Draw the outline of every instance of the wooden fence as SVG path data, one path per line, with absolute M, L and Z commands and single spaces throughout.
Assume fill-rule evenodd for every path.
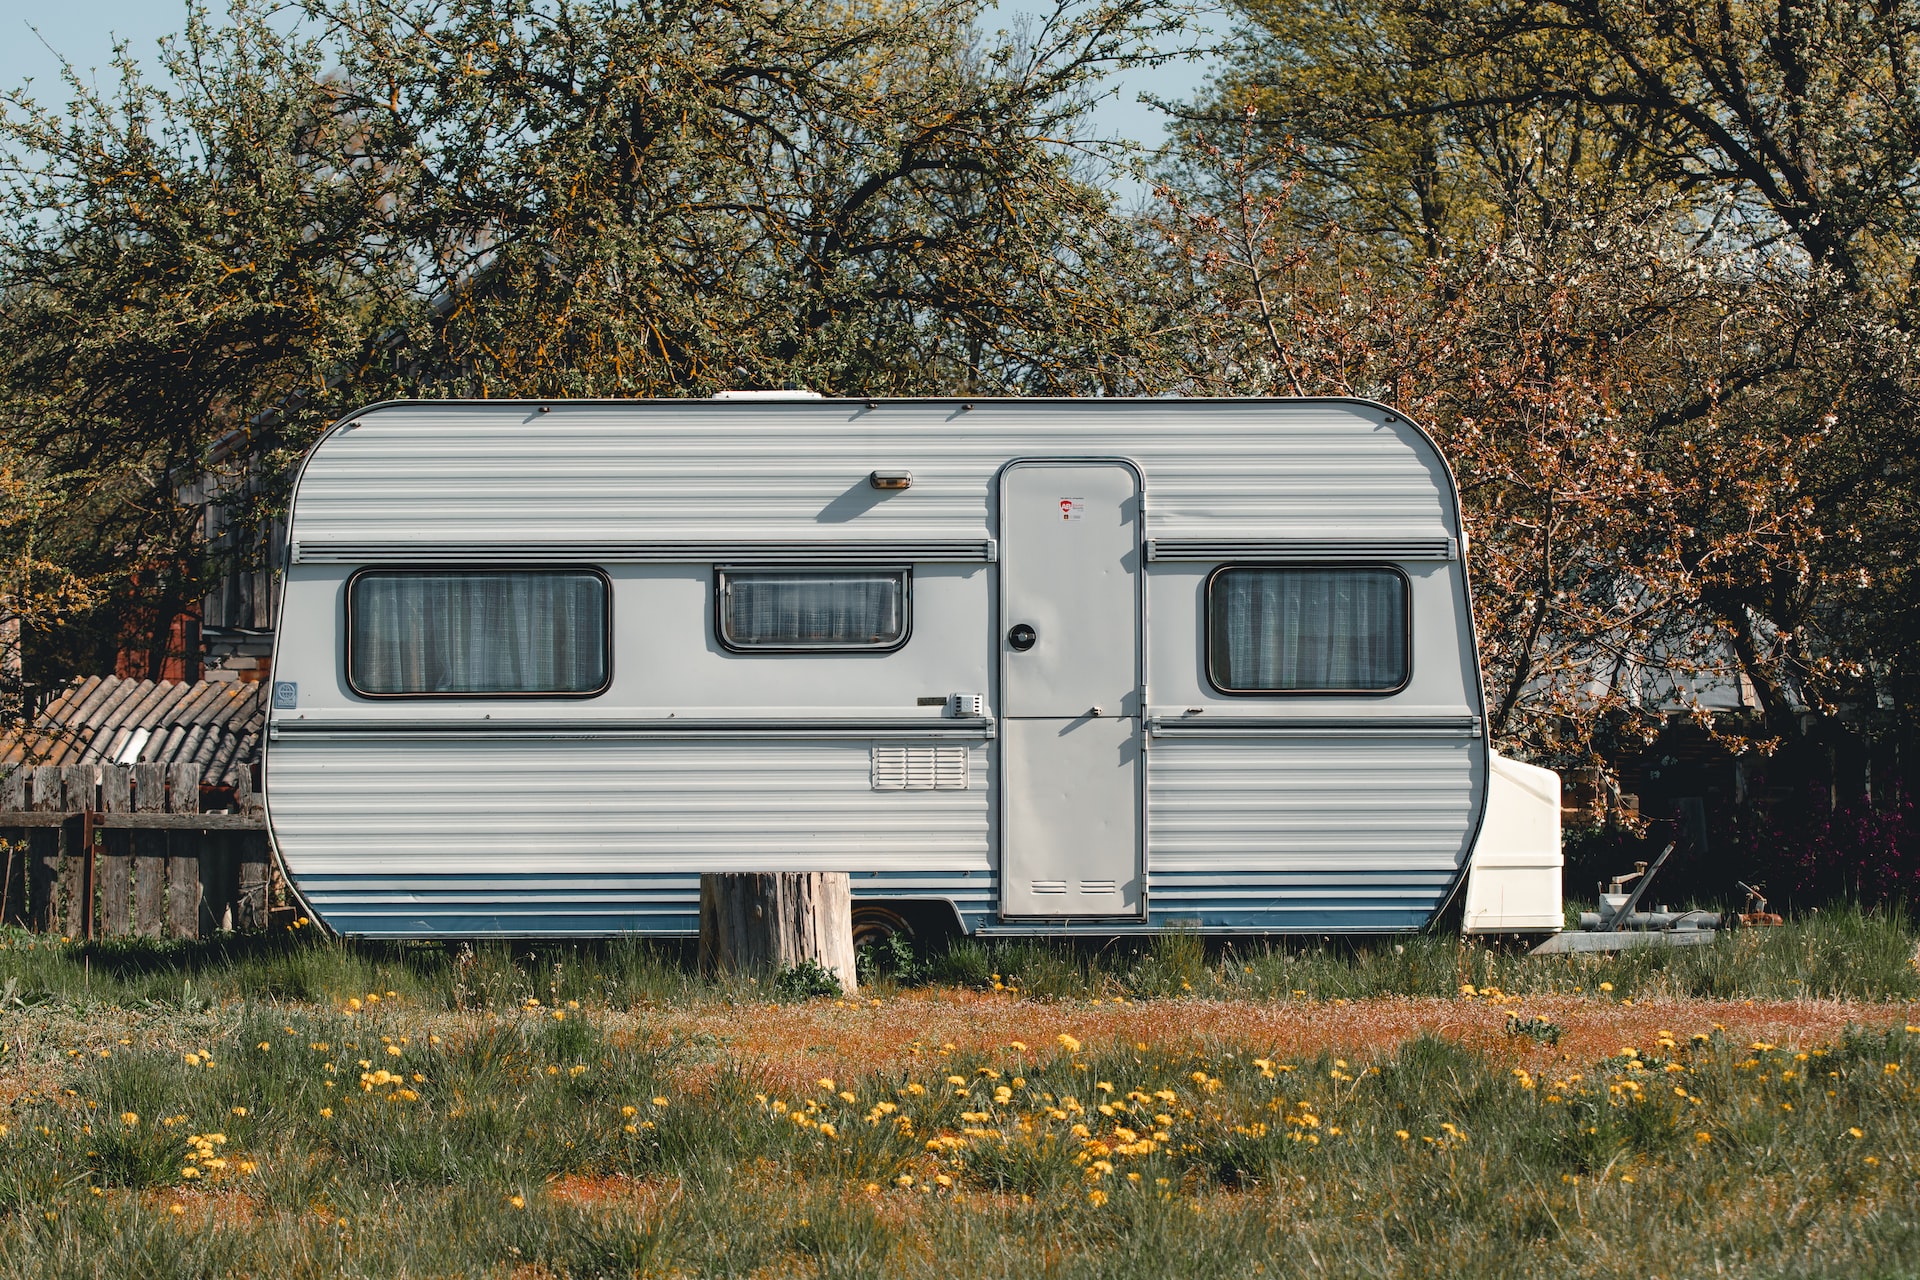
M 4 877 L 0 877 L 0 921 L 76 938 L 138 935 L 196 939 L 219 931 L 262 931 L 268 924 L 272 878 L 263 814 L 244 772 L 232 812 L 201 812 L 200 766 L 193 764 L 84 765 L 18 767 L 0 780 L 0 844 L 4 844 Z

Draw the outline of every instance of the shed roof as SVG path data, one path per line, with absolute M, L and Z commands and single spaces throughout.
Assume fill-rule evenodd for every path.
M 219 786 L 236 786 L 240 769 L 249 769 L 260 756 L 265 714 L 265 685 L 258 683 L 182 682 L 137 680 L 108 676 L 80 678 L 41 712 L 24 738 L 10 737 L 0 742 L 0 762 L 39 764 L 190 762 L 201 764 L 203 783 Z

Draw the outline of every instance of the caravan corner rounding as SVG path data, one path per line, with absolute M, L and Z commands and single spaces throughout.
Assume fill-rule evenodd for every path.
M 269 829 L 289 882 L 331 929 L 379 938 L 695 933 L 702 871 L 849 871 L 857 910 L 940 914 L 970 933 L 1365 933 L 1415 929 L 1434 919 L 1476 864 L 1467 907 L 1476 931 L 1558 928 L 1557 779 L 1489 752 L 1455 487 L 1442 456 L 1421 430 L 1387 407 L 1349 400 L 726 400 L 705 401 L 407 402 L 376 405 L 338 423 L 310 450 L 295 484 L 264 773 Z M 1476 842 L 1491 796 L 1500 843 L 1481 870 Z M 1537 811 L 1553 791 L 1552 833 Z

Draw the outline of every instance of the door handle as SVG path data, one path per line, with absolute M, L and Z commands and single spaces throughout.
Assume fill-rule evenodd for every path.
M 1006 639 L 1009 647 L 1017 652 L 1024 652 L 1033 648 L 1037 641 L 1037 631 L 1031 624 L 1019 623 L 1009 629 Z

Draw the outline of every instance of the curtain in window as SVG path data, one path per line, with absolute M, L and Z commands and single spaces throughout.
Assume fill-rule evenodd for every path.
M 593 692 L 606 684 L 607 584 L 597 574 L 577 572 L 403 572 L 362 574 L 354 579 L 348 619 L 351 630 L 351 686 L 364 694 L 560 694 Z
M 1221 572 L 1213 581 L 1210 596 L 1213 677 L 1221 688 L 1234 691 L 1372 691 L 1398 688 L 1408 675 L 1406 582 L 1398 573 L 1383 569 L 1236 568 Z
M 728 645 L 741 648 L 886 648 L 899 642 L 905 631 L 906 572 L 902 571 L 865 571 L 746 572 L 729 571 L 722 575 L 721 636 Z

